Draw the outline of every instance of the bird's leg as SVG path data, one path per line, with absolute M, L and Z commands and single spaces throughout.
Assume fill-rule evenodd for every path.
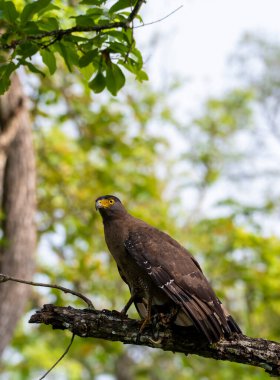
M 132 294 L 130 298 L 124 307 L 121 311 L 120 314 L 123 314 L 121 315 L 126 316 L 127 312 L 132 304 L 135 300 L 136 298 L 136 294 Z
M 146 325 L 150 322 L 151 318 L 152 302 L 152 297 L 150 297 L 148 298 L 147 307 L 147 315 L 144 320 L 140 328 L 139 333 L 140 334 L 142 333 Z
M 147 314 L 145 318 L 142 323 L 136 338 L 136 343 L 138 343 L 140 342 L 140 338 L 143 331 L 147 324 L 150 322 L 151 318 L 152 301 L 152 297 L 150 297 L 148 298 L 147 307 Z
M 140 338 L 143 331 L 147 324 L 151 321 L 152 311 L 152 296 L 150 296 L 148 297 L 147 308 L 147 313 L 146 317 L 143 321 L 141 326 L 137 335 L 136 342 L 137 343 L 141 342 L 140 341 Z

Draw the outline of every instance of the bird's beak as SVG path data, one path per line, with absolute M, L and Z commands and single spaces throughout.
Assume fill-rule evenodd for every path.
M 102 203 L 101 205 L 100 200 L 98 200 L 95 202 L 95 207 L 97 211 L 99 209 L 102 208 Z
M 103 208 L 107 208 L 109 205 L 109 203 L 107 199 L 100 199 L 96 201 L 95 206 L 96 210 Z

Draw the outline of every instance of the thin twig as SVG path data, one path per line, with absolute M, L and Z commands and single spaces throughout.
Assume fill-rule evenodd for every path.
M 65 351 L 61 356 L 52 366 L 43 376 L 38 379 L 41 380 L 45 378 L 57 365 L 66 355 L 68 352 L 74 340 L 75 334 L 72 334 L 72 337 L 70 342 L 68 346 Z
M 178 11 L 184 6 L 182 5 L 180 6 L 165 16 L 161 18 L 151 22 L 140 24 L 142 25 L 134 26 L 135 30 L 137 28 L 139 28 L 151 25 L 162 21 L 166 19 Z
M 54 285 L 43 283 L 28 281 L 11 277 L 0 273 L 0 283 L 3 282 L 11 281 L 25 284 L 33 286 L 45 287 L 57 289 L 62 291 L 65 293 L 69 293 L 78 297 L 85 301 L 90 309 L 95 309 L 92 303 L 87 297 L 82 294 L 78 292 L 58 285 Z

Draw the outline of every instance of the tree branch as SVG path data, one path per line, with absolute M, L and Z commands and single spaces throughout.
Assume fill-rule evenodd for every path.
M 141 7 L 146 1 L 147 0 L 138 0 L 135 5 L 128 17 L 126 21 L 127 24 L 130 24 L 136 17 L 139 12 Z
M 1 48 L 5 50 L 14 49 L 19 45 L 23 43 L 27 40 L 32 41 L 39 41 L 49 37 L 53 37 L 53 40 L 46 45 L 49 46 L 54 43 L 62 39 L 65 35 L 70 35 L 76 32 L 100 32 L 106 30 L 120 28 L 129 28 L 132 21 L 136 18 L 139 11 L 145 0 L 138 0 L 135 5 L 131 12 L 125 20 L 120 22 L 110 22 L 104 25 L 80 26 L 75 26 L 71 28 L 65 29 L 60 29 L 49 31 L 39 34 L 30 35 L 23 39 L 17 39 L 5 44 L 0 45 Z
M 227 340 L 223 339 L 215 344 L 207 345 L 203 339 L 193 327 L 185 328 L 174 326 L 160 330 L 155 338 L 152 325 L 148 325 L 140 337 L 138 336 L 141 321 L 122 317 L 119 312 L 105 310 L 101 311 L 85 309 L 81 310 L 70 307 L 59 307 L 51 305 L 44 305 L 42 309 L 31 316 L 29 323 L 42 323 L 48 325 L 52 325 L 53 329 L 66 329 L 81 337 L 91 337 L 114 341 L 120 341 L 126 344 L 146 345 L 150 347 L 159 348 L 166 351 L 179 352 L 186 354 L 194 354 L 209 358 L 213 358 L 217 360 L 225 360 L 254 366 L 263 368 L 271 376 L 280 377 L 280 344 L 275 342 L 257 338 L 252 338 L 242 335 L 235 335 Z

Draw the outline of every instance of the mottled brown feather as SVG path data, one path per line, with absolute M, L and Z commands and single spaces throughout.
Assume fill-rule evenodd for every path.
M 98 197 L 97 204 L 100 199 L 114 199 L 113 207 L 98 207 L 103 219 L 104 224 L 105 238 L 109 249 L 116 261 L 121 277 L 128 285 L 132 294 L 137 294 L 136 308 L 144 319 L 143 311 L 147 306 L 148 300 L 152 299 L 152 304 L 178 305 L 181 314 L 186 314 L 186 320 L 191 320 L 194 325 L 205 337 L 209 343 L 219 340 L 223 335 L 229 335 L 233 332 L 241 333 L 239 327 L 230 315 L 226 316 L 220 302 L 202 271 L 200 266 L 193 256 L 175 240 L 165 233 L 128 214 L 118 198 L 112 196 Z

